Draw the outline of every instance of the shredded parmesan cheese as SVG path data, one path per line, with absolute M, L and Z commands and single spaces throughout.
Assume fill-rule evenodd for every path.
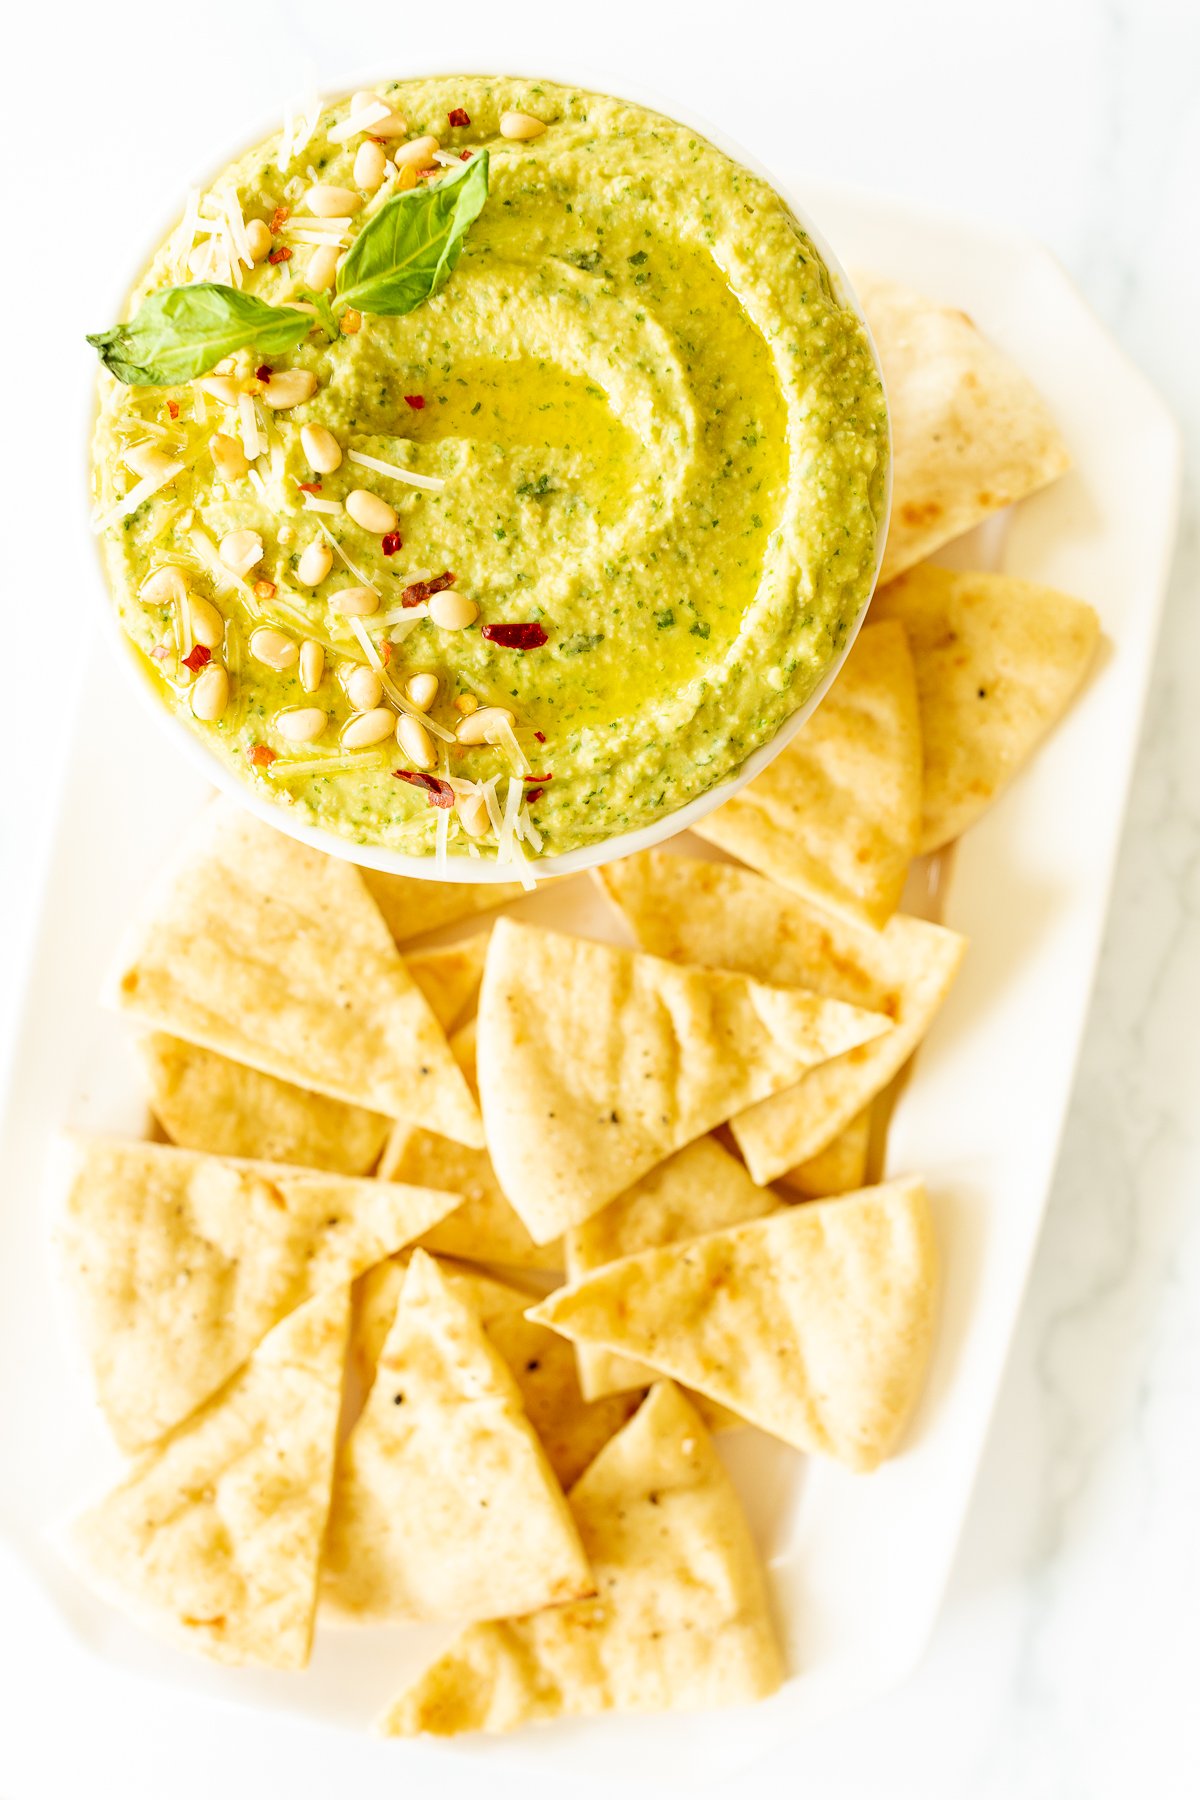
M 378 594 L 379 590 L 363 571 L 359 570 L 352 562 L 331 532 L 318 521 L 318 527 L 329 542 L 334 552 L 344 565 L 356 578 L 359 584 Z
M 522 801 L 522 782 L 517 778 L 510 776 L 499 836 L 498 859 L 503 862 L 513 862 L 519 854 L 515 839 L 515 830 L 518 812 Z
M 376 750 L 360 754 L 348 753 L 343 755 L 335 754 L 294 760 L 278 759 L 268 766 L 268 774 L 277 779 L 286 779 L 311 773 L 330 774 L 354 770 L 381 769 L 385 765 Z
M 345 120 L 329 129 L 327 135 L 330 141 L 339 144 L 360 133 L 369 131 L 370 127 L 388 116 L 390 108 L 380 100 L 376 100 L 356 113 L 352 111 Z
M 440 876 L 445 875 L 447 868 L 447 853 L 450 810 L 446 808 L 438 808 L 435 829 L 435 871 Z
M 499 775 L 494 775 L 486 780 L 481 786 L 481 790 L 493 833 L 499 838 L 503 824 L 503 818 L 496 791 Z
M 252 397 L 244 393 L 238 397 L 238 410 L 239 428 L 245 454 L 249 461 L 255 461 L 265 446 L 260 444 L 257 418 Z
M 303 496 L 303 503 L 306 510 L 313 513 L 331 515 L 339 515 L 343 510 L 341 503 L 305 492 Z
M 187 466 L 183 460 L 170 462 L 161 473 L 142 478 L 119 502 L 94 522 L 94 531 L 99 532 L 136 511 L 148 499 L 172 481 Z
M 348 454 L 348 460 L 352 463 L 413 486 L 431 491 L 441 491 L 447 485 L 443 479 L 420 475 L 409 470 L 358 451 L 352 450 Z
M 505 750 L 516 773 L 523 776 L 531 773 L 531 766 L 518 741 L 512 726 L 506 718 L 498 717 L 495 724 L 496 740 Z

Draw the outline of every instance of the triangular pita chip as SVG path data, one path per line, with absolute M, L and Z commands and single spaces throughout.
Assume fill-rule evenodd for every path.
M 985 809 L 1015 775 L 1076 695 L 1094 658 L 1100 626 L 1094 608 L 1055 590 L 998 574 L 959 572 L 926 564 L 879 592 L 870 617 L 900 621 L 908 636 L 915 664 L 924 746 L 924 780 L 920 851 L 929 853 L 961 834 Z
M 568 1487 L 636 1409 L 641 1393 L 622 1392 L 589 1403 L 580 1392 L 574 1347 L 562 1336 L 524 1317 L 538 1295 L 500 1281 L 467 1264 L 442 1260 L 438 1263 L 449 1286 L 468 1301 L 514 1376 L 529 1418 L 560 1484 Z M 352 1364 L 363 1391 L 370 1389 L 381 1350 L 395 1314 L 408 1256 L 404 1253 L 373 1268 L 359 1283 L 352 1339 Z
M 519 883 L 476 884 L 408 878 L 363 868 L 362 876 L 396 943 L 401 945 L 414 938 L 490 910 L 522 896 L 524 890 Z
M 383 1115 L 340 1102 L 253 1069 L 212 1051 L 161 1032 L 150 1032 L 138 1042 L 151 1110 L 168 1138 L 175 1144 L 221 1155 L 289 1163 L 351 1175 L 364 1175 L 376 1165 L 394 1122 Z
M 792 1084 L 806 1069 L 890 1029 L 883 1018 L 805 992 L 753 982 L 737 974 L 677 965 L 600 943 L 553 933 L 503 918 L 494 929 L 481 995 L 478 1026 L 479 1074 L 489 1149 L 501 1187 L 536 1241 L 546 1241 L 592 1214 L 676 1149 L 709 1131 L 741 1107 Z
M 116 988 L 120 1007 L 154 1026 L 298 1085 L 395 1117 L 410 1117 L 470 1145 L 483 1143 L 478 1111 L 424 996 L 411 978 L 356 868 L 295 841 L 224 801 L 211 806 L 140 929 Z
M 409 953 L 404 960 L 411 976 L 426 998 L 440 1026 L 449 1033 L 459 1025 L 478 992 L 482 976 L 491 928 L 446 947 Z
M 750 1702 L 774 1692 L 784 1677 L 781 1653 L 769 1614 L 763 1571 L 740 1505 L 707 1433 L 694 1409 L 670 1383 L 660 1383 L 627 1426 L 603 1450 L 571 1492 L 571 1503 L 598 1582 L 596 1599 L 470 1629 L 397 1700 L 380 1724 L 387 1736 L 450 1735 L 468 1731 L 503 1732 L 532 1721 L 591 1714 L 694 1710 Z
M 325 1551 L 326 1594 L 338 1613 L 362 1619 L 484 1619 L 556 1604 L 595 1590 L 567 1503 L 525 1412 L 517 1385 L 468 1301 L 449 1286 L 433 1258 L 418 1249 L 409 1264 L 394 1321 L 382 1351 L 374 1384 L 339 1456 Z
M 980 332 L 968 315 L 874 276 L 859 276 L 856 286 L 880 355 L 888 398 L 893 440 L 893 502 L 881 580 L 888 581 L 995 512 L 1050 482 L 1070 467 L 1070 457 L 1045 402 L 1026 376 Z
M 101 1406 L 119 1444 L 129 1450 L 154 1440 L 217 1389 L 285 1315 L 322 1290 L 344 1284 L 427 1229 L 457 1202 L 453 1194 L 263 1162 L 235 1161 L 155 1143 L 96 1139 L 81 1145 L 59 1235 L 67 1272 L 77 1297 Z
M 294 1670 L 307 1664 L 311 1645 L 321 1544 L 329 1508 L 350 1302 L 348 1286 L 322 1293 L 274 1328 L 241 1371 L 209 1401 L 137 1460 L 118 1488 L 76 1524 L 73 1543 L 97 1587 L 153 1627 L 220 1661 Z
M 921 801 L 921 745 L 916 683 L 904 629 L 889 623 L 864 626 L 830 691 L 807 723 L 759 776 L 694 827 L 698 835 L 813 902 L 859 923 L 881 927 L 897 906 L 918 841 Z
M 841 1198 L 790 1205 L 766 1218 L 625 1258 L 555 1292 L 530 1315 L 579 1342 L 634 1356 L 731 1408 L 748 1421 L 803 1450 L 828 1453 L 858 1470 L 871 1470 L 892 1451 L 921 1388 L 932 1339 L 937 1256 L 924 1184 L 914 1178 L 865 1189 Z
M 781 1203 L 770 1189 L 756 1186 L 741 1163 L 710 1136 L 704 1136 L 671 1156 L 596 1214 L 565 1234 L 566 1266 L 569 1281 L 636 1251 L 677 1241 L 768 1214 Z M 591 1399 L 651 1383 L 657 1375 L 644 1364 L 584 1344 L 577 1348 L 582 1391 Z
M 846 1193 L 866 1185 L 871 1129 L 871 1109 L 868 1105 L 823 1149 L 786 1171 L 778 1178 L 787 1189 L 805 1198 L 826 1198 Z
M 730 1125 L 755 1182 L 771 1182 L 824 1150 L 895 1075 L 923 1037 L 952 984 L 966 948 L 966 940 L 941 926 L 897 913 L 880 932 L 843 922 L 746 870 L 652 851 L 602 870 L 601 883 L 647 950 L 681 962 L 707 964 L 802 987 L 890 1017 L 893 1030 L 813 1069 L 792 1086 L 736 1115 Z

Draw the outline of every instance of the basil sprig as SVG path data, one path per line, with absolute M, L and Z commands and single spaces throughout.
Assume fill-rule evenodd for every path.
M 439 290 L 456 267 L 467 231 L 482 209 L 488 190 L 488 152 L 483 149 L 450 175 L 387 200 L 362 228 L 338 272 L 333 298 L 304 292 L 298 297 L 315 303 L 320 323 L 333 335 L 339 315 L 349 309 L 388 316 L 403 316 Z M 300 344 L 314 325 L 313 315 L 294 306 L 274 306 L 224 284 L 201 282 L 161 289 L 149 296 L 132 320 L 87 338 L 108 370 L 125 384 L 170 387 L 202 375 L 227 356 L 248 346 L 264 357 L 285 353 Z
M 392 196 L 363 227 L 340 268 L 335 285 L 335 305 L 386 316 L 403 316 L 438 291 L 456 267 L 467 231 L 481 211 L 488 193 L 489 153 L 483 149 L 459 169 L 423 187 Z
M 265 356 L 285 353 L 300 343 L 312 327 L 312 315 L 290 307 L 277 307 L 222 283 L 197 283 L 161 289 L 148 297 L 131 321 L 87 338 L 107 368 L 121 381 L 132 385 L 173 386 L 203 374 L 228 355 L 249 345 Z

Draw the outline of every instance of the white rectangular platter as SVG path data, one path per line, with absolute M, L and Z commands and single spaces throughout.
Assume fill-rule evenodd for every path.
M 1075 458 L 1074 472 L 947 560 L 989 564 L 1084 596 L 1098 607 L 1108 643 L 1083 699 L 1029 771 L 955 853 L 942 916 L 973 941 L 961 976 L 901 1096 L 889 1134 L 888 1173 L 923 1172 L 935 1205 L 946 1278 L 930 1387 L 899 1457 L 867 1479 L 811 1462 L 747 1430 L 721 1440 L 768 1559 L 793 1677 L 770 1703 L 750 1711 L 680 1719 L 606 1720 L 445 1747 L 380 1745 L 361 1735 L 380 1706 L 450 1633 L 322 1631 L 312 1669 L 297 1677 L 216 1670 L 144 1639 L 78 1586 L 54 1549 L 55 1524 L 99 1486 L 114 1465 L 57 1308 L 49 1249 L 52 1152 L 63 1126 L 140 1131 L 146 1122 L 123 1029 L 100 1009 L 96 994 L 131 906 L 205 796 L 203 781 L 135 714 L 110 708 L 101 675 L 110 652 L 97 645 L 84 689 L 51 853 L 0 1151 L 0 1611 L 10 1643 L 29 1642 L 26 1684 L 85 1679 L 89 1653 L 123 1674 L 113 1697 L 141 1681 L 170 1683 L 238 1706 L 301 1713 L 329 1729 L 283 1735 L 273 1727 L 275 1781 L 294 1796 L 423 1774 L 450 1793 L 490 1768 L 537 1770 L 560 1787 L 582 1768 L 602 1784 L 636 1778 L 661 1786 L 727 1774 L 822 1716 L 861 1704 L 912 1669 L 930 1633 L 953 1557 L 1049 1190 L 1096 959 L 1173 537 L 1179 450 L 1170 418 L 1045 253 L 1026 243 L 894 205 L 796 184 L 796 192 L 850 268 L 868 266 L 966 309 L 1031 375 L 1049 398 Z M 618 935 L 586 877 L 520 903 L 522 912 L 593 934 Z

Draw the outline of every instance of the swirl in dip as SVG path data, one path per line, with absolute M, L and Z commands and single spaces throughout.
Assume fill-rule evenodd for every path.
M 884 396 L 867 337 L 808 238 L 772 188 L 686 128 L 625 101 L 526 80 L 455 77 L 380 86 L 389 118 L 346 135 L 369 98 L 339 101 L 232 162 L 157 253 L 132 302 L 173 284 L 215 280 L 280 306 L 329 286 L 336 261 L 392 194 L 448 179 L 463 152 L 490 151 L 490 190 L 447 283 L 403 317 L 345 312 L 336 336 L 318 326 L 282 357 L 240 350 L 198 380 L 151 388 L 103 378 L 94 467 L 103 549 L 119 618 L 165 702 L 245 781 L 303 820 L 357 841 L 419 854 L 556 854 L 653 823 L 732 774 L 810 695 L 869 597 L 884 502 L 887 432 Z M 332 217 L 317 187 L 353 190 Z

